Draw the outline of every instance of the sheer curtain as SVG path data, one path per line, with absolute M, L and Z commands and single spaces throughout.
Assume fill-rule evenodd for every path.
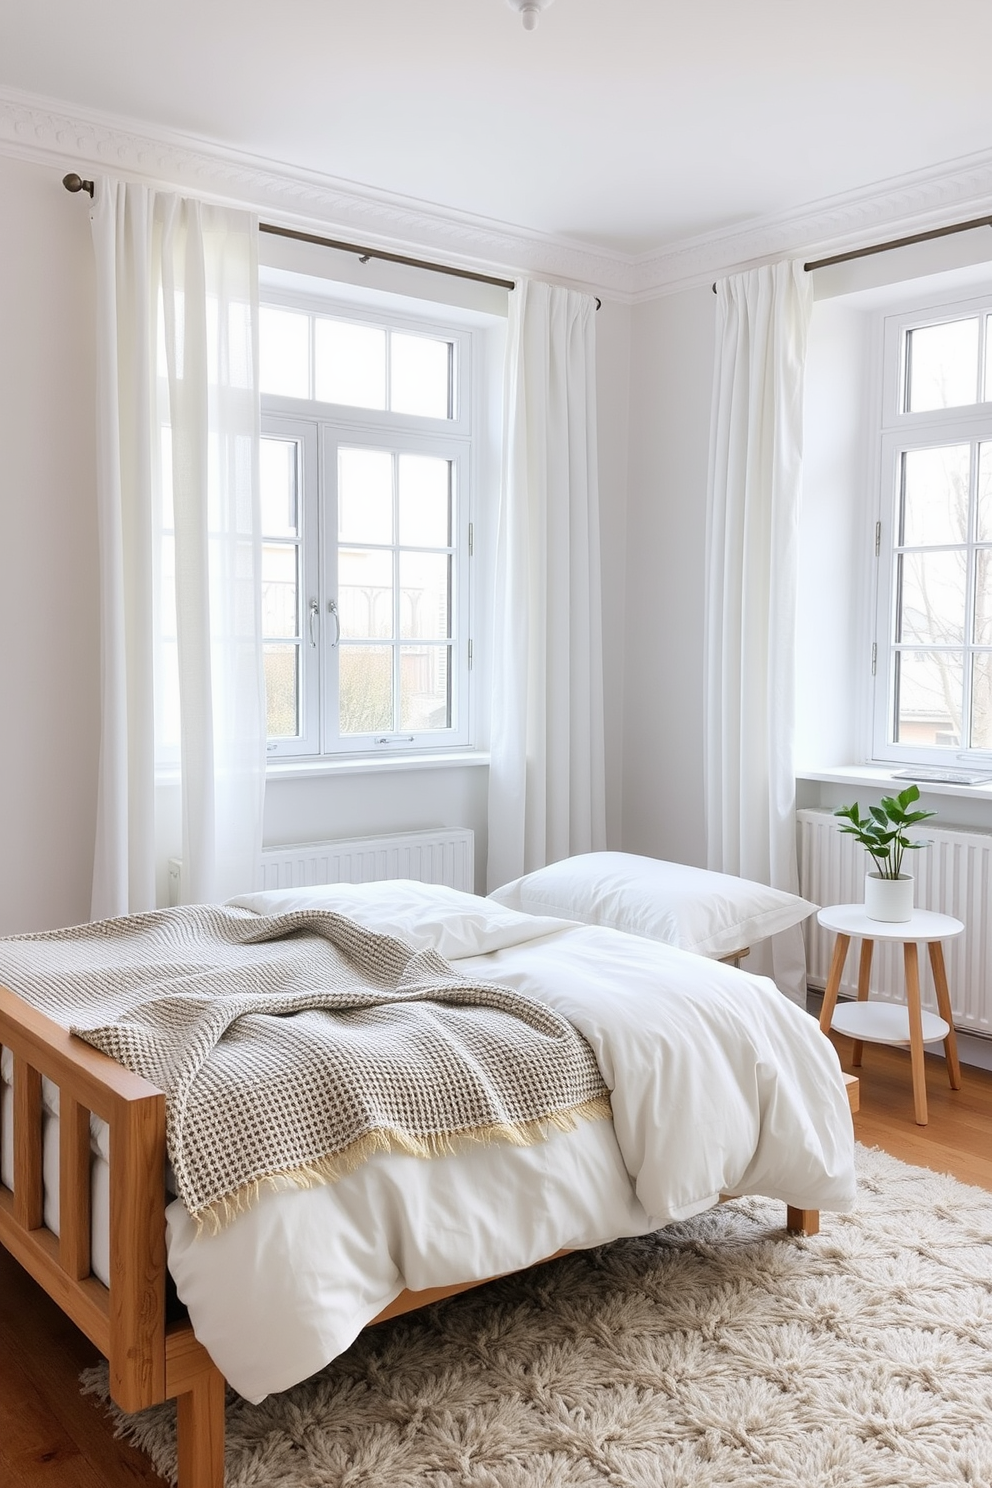
M 102 599 L 102 733 L 92 911 L 94 918 L 149 909 L 164 899 L 169 853 L 182 857 L 182 898 L 188 902 L 219 900 L 253 887 L 260 852 L 265 760 L 265 699 L 262 669 L 259 570 L 257 324 L 257 223 L 253 217 L 129 183 L 98 180 L 92 212 L 97 275 L 98 343 L 98 495 Z
M 717 351 L 710 457 L 705 676 L 705 773 L 708 867 L 798 892 L 793 755 L 798 528 L 801 484 L 804 363 L 812 298 L 811 281 L 799 263 L 783 262 L 731 277 L 718 285 Z M 748 968 L 771 974 L 790 999 L 805 1005 L 805 960 L 799 928 L 776 937 L 748 960 Z
M 605 846 L 605 780 L 595 376 L 595 301 L 585 294 L 525 280 L 510 295 L 506 375 L 506 444 L 497 548 L 489 815 L 489 889 L 555 860 Z

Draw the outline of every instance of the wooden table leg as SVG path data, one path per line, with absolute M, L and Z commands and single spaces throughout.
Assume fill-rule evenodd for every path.
M 862 942 L 859 967 L 858 994 L 858 1002 L 865 1002 L 869 996 L 870 975 L 874 942 L 866 937 Z M 853 1067 L 860 1067 L 862 1063 L 863 1049 L 863 1042 L 856 1039 L 853 1043 L 852 1063 Z
M 956 1044 L 956 1036 L 952 1018 L 952 1013 L 941 942 L 932 940 L 929 944 L 929 953 L 934 980 L 939 1013 L 949 1026 L 949 1032 L 944 1041 L 945 1059 L 951 1088 L 957 1090 L 962 1088 L 962 1080 Z
M 910 1041 L 915 1117 L 917 1124 L 926 1125 L 928 1121 L 924 1047 L 923 1040 L 917 944 L 913 941 L 907 941 L 904 946 L 904 957 L 907 1003 L 909 1019 Z
M 826 985 L 819 1023 L 820 1029 L 825 1033 L 829 1031 L 836 1004 L 842 974 L 850 942 L 850 936 L 843 934 L 837 934 L 828 980 Z

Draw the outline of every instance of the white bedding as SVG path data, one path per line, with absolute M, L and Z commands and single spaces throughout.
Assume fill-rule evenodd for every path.
M 402 881 L 256 894 L 232 901 L 263 913 L 305 906 L 328 907 L 420 945 L 433 944 L 461 969 L 514 987 L 563 1011 L 591 1042 L 612 1095 L 614 1121 L 587 1122 L 532 1148 L 482 1147 L 429 1161 L 395 1155 L 377 1156 L 336 1185 L 264 1195 L 256 1208 L 217 1236 L 199 1236 L 178 1200 L 167 1211 L 170 1267 L 197 1334 L 232 1385 L 251 1401 L 305 1378 L 347 1347 L 365 1324 L 406 1287 L 417 1290 L 514 1270 L 564 1248 L 581 1248 L 653 1229 L 711 1206 L 722 1192 L 760 1193 L 803 1208 L 846 1210 L 854 1204 L 853 1130 L 837 1056 L 814 1022 L 765 980 L 683 951 L 604 928 L 537 919 L 452 890 Z

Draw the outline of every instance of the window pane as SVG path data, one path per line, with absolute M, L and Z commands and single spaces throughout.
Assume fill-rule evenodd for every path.
M 899 543 L 902 547 L 962 543 L 968 540 L 968 512 L 970 457 L 970 445 L 964 444 L 936 448 L 906 451 L 903 456 L 903 483 Z
M 974 654 L 973 665 L 971 747 L 977 749 L 992 750 L 992 652 L 978 652 Z
M 930 645 L 962 645 L 965 633 L 966 573 L 967 558 L 965 550 L 908 553 L 897 557 L 897 593 L 899 597 L 895 639 L 904 643 L 917 641 Z
M 357 325 L 330 319 L 318 318 L 315 323 L 315 397 L 320 401 L 373 409 L 385 409 L 386 332 L 378 327 Z
M 445 646 L 402 646 L 400 654 L 401 695 L 401 729 L 413 732 L 451 728 L 450 677 L 450 648 Z
M 987 646 L 992 645 L 992 548 L 977 548 L 975 552 L 975 600 L 973 638 L 974 644 Z
M 391 543 L 393 539 L 392 492 L 392 455 L 387 451 L 364 449 L 340 449 L 338 460 L 338 535 L 341 542 Z
M 967 405 L 977 401 L 977 391 L 979 321 L 977 317 L 913 330 L 907 333 L 907 395 L 904 406 L 909 413 Z
M 404 553 L 400 554 L 401 635 L 405 638 L 429 639 L 446 639 L 450 634 L 450 559 L 447 554 Z
M 264 437 L 260 442 L 260 486 L 262 531 L 266 537 L 295 537 L 298 532 L 298 444 L 294 441 Z
M 339 551 L 338 569 L 339 585 L 339 614 L 342 636 L 353 638 L 393 638 L 393 566 L 391 553 L 378 550 L 343 549 Z
M 977 489 L 977 542 L 992 542 L 992 443 L 984 442 L 979 445 L 979 455 Z
M 262 306 L 259 314 L 260 370 L 260 389 L 262 394 L 272 394 L 307 399 L 310 395 L 309 364 L 309 318 L 307 314 Z
M 406 546 L 429 547 L 448 547 L 451 542 L 451 462 L 437 457 L 401 455 L 399 459 L 399 542 Z
M 339 728 L 342 735 L 393 731 L 392 672 L 392 652 L 390 647 L 357 647 L 342 644 L 339 651 Z
M 299 733 L 298 715 L 299 703 L 299 647 L 291 644 L 266 644 L 263 649 L 264 671 L 266 687 L 267 733 L 269 738 L 296 737 Z
M 940 653 L 908 650 L 895 655 L 895 742 L 917 747 L 960 748 L 963 689 L 963 658 L 961 653 Z
M 262 579 L 261 588 L 262 634 L 271 637 L 296 637 L 299 633 L 297 570 L 298 549 L 293 544 L 262 544 Z
M 449 400 L 451 343 L 419 336 L 409 336 L 394 332 L 391 336 L 390 408 L 396 412 L 442 419 L 451 417 Z

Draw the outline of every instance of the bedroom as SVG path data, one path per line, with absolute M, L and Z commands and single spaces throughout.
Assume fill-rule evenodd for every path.
M 306 17 L 343 60 L 334 91 L 345 98 L 328 125 L 316 101 L 299 122 L 300 137 L 332 138 L 319 157 L 294 144 L 280 87 L 291 87 L 300 51 L 287 46 L 267 97 L 266 56 L 221 51 L 223 7 L 188 24 L 204 41 L 201 67 L 184 74 L 180 28 L 155 40 L 176 76 L 139 76 L 140 45 L 111 7 L 52 10 L 35 24 L 9 6 L 3 16 L 3 312 L 2 405 L 5 458 L 2 547 L 5 716 L 1 928 L 7 933 L 80 922 L 89 916 L 99 732 L 99 603 L 95 517 L 93 270 L 87 203 L 61 190 L 65 171 L 96 172 L 112 130 L 121 175 L 155 174 L 134 135 L 165 137 L 164 176 L 192 189 L 201 162 L 186 157 L 169 131 L 225 147 L 205 150 L 220 181 L 246 169 L 238 150 L 267 162 L 284 160 L 324 177 L 320 210 L 277 213 L 278 193 L 259 179 L 253 207 L 360 243 L 388 239 L 400 252 L 573 282 L 602 297 L 597 332 L 607 746 L 607 820 L 609 845 L 688 863 L 705 862 L 702 681 L 705 503 L 716 306 L 711 281 L 748 263 L 882 240 L 987 212 L 990 122 L 976 46 L 961 49 L 960 35 L 984 36 L 982 11 L 962 4 L 959 26 L 936 38 L 921 6 L 915 26 L 885 11 L 871 26 L 854 6 L 828 38 L 814 26 L 770 48 L 783 8 L 769 5 L 758 36 L 741 35 L 731 6 L 704 8 L 695 22 L 658 20 L 653 6 L 601 7 L 558 0 L 529 35 L 499 0 L 389 9 L 389 18 L 309 6 Z M 486 862 L 486 768 L 466 763 L 443 770 L 277 781 L 267 798 L 266 841 L 323 840 L 440 825 L 475 829 L 477 865 Z M 435 63 L 434 84 L 450 79 L 456 106 L 470 117 L 478 51 L 505 68 L 490 104 L 500 123 L 480 119 L 464 141 L 484 153 L 492 198 L 458 158 L 446 184 L 428 146 L 396 152 L 394 133 L 364 127 L 356 100 L 370 85 L 358 59 L 381 56 L 388 34 L 391 84 L 399 88 L 411 56 Z M 789 70 L 800 48 L 816 57 L 809 133 L 781 129 L 801 90 Z M 611 137 L 582 110 L 569 146 L 567 94 L 576 81 L 622 129 Z M 383 230 L 384 193 L 414 199 L 418 228 Z M 721 94 L 755 134 L 699 114 Z M 654 141 L 678 141 L 679 175 Z M 715 58 L 705 40 L 713 29 L 730 38 Z M 272 19 L 259 8 L 255 35 L 270 39 Z M 588 57 L 603 50 L 603 76 L 589 74 Z M 154 12 L 131 9 L 132 25 L 152 25 Z M 633 55 L 643 58 L 634 88 L 626 83 Z M 390 154 L 407 163 L 398 175 L 381 165 Z M 401 117 L 411 98 L 400 89 L 394 106 Z M 339 180 L 361 183 L 347 203 Z M 559 179 L 569 198 L 551 198 L 550 183 Z M 639 95 L 638 110 L 624 110 L 624 92 Z M 234 74 L 254 85 L 238 95 Z

